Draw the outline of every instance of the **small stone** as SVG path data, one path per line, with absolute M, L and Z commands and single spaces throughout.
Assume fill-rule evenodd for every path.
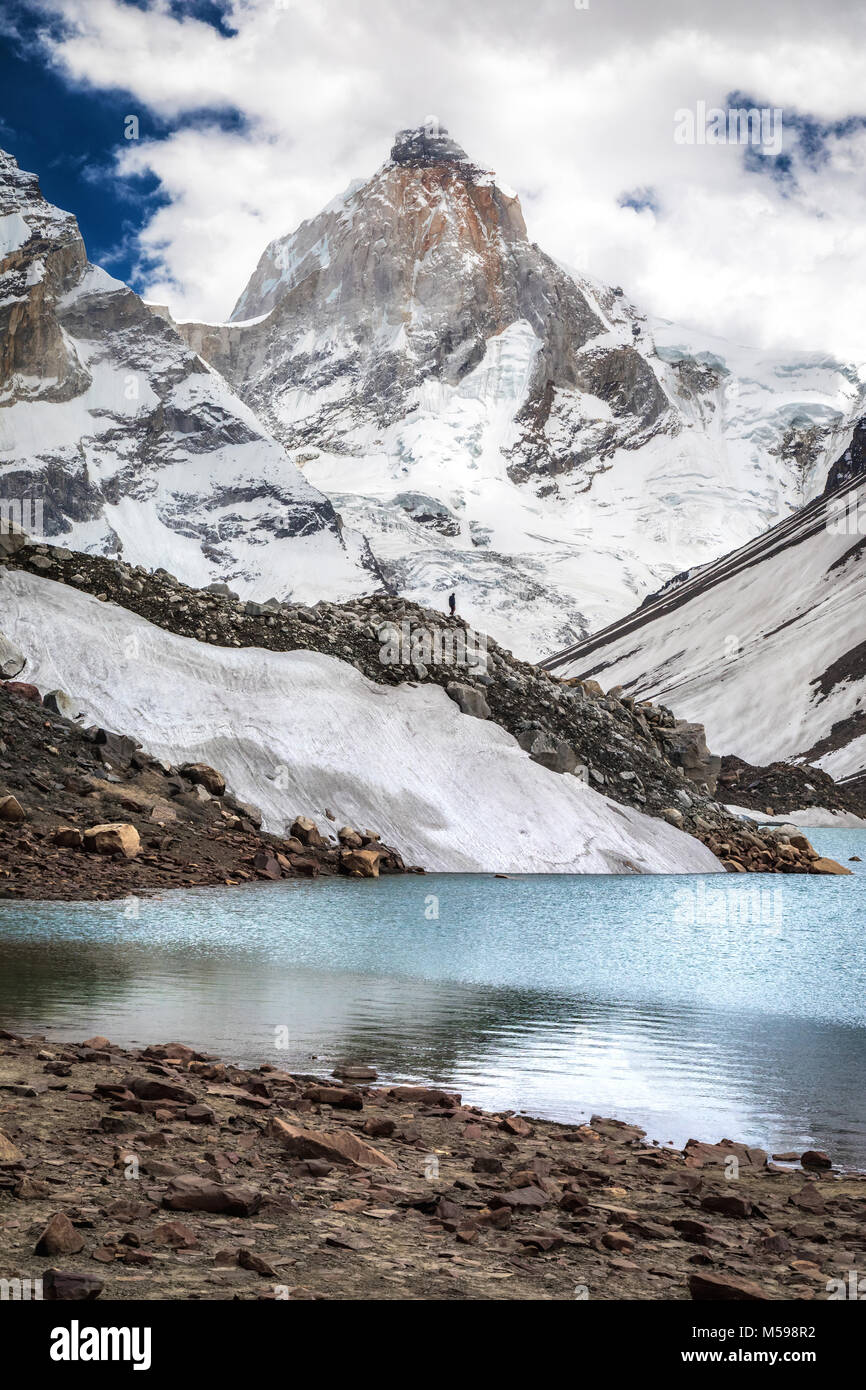
M 84 1240 L 65 1213 L 59 1212 L 51 1216 L 36 1245 L 34 1253 L 38 1255 L 75 1254 L 83 1248 Z

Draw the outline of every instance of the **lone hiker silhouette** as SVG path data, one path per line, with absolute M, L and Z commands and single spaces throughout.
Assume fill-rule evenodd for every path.
M 448 602 L 451 616 L 455 616 L 456 606 L 456 595 L 453 591 L 449 596 Z

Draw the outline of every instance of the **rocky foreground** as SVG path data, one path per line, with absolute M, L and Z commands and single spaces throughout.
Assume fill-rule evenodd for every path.
M 361 878 L 406 871 L 400 853 L 382 844 L 376 832 L 335 825 L 333 837 L 324 836 L 310 818 L 298 816 L 281 837 L 262 831 L 260 811 L 230 795 L 220 771 L 201 763 L 175 767 L 150 756 L 130 737 L 97 727 L 87 728 L 57 712 L 65 700 L 61 692 L 50 692 L 44 699 L 33 685 L 0 680 L 0 899 L 95 900 L 149 894 L 165 889 L 340 874 Z
M 293 1076 L 271 1064 L 251 1070 L 225 1064 L 176 1042 L 128 1052 L 98 1036 L 78 1045 L 0 1031 L 0 1279 L 41 1279 L 46 1299 L 518 1299 L 807 1300 L 837 1297 L 866 1250 L 866 1175 L 837 1173 L 824 1153 L 776 1155 L 787 1168 L 743 1144 L 689 1142 L 682 1152 L 656 1147 L 638 1127 L 599 1117 L 580 1127 L 483 1112 L 449 1091 L 423 1086 L 376 1087 L 373 1068 L 348 1064 L 328 1079 Z

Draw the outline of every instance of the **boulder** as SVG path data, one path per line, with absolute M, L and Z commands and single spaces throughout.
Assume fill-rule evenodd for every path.
M 36 1245 L 34 1253 L 41 1256 L 78 1253 L 84 1246 L 84 1240 L 65 1213 L 59 1212 L 51 1216 Z
M 770 1295 L 753 1282 L 723 1274 L 701 1273 L 695 1272 L 689 1276 L 688 1285 L 691 1298 L 696 1301 L 761 1301 L 769 1299 Z
M 388 1094 L 395 1099 L 405 1102 L 439 1108 L 455 1108 L 461 1106 L 461 1093 L 451 1093 L 435 1088 L 419 1086 L 402 1085 L 389 1088 Z
M 7 681 L 12 680 L 20 674 L 26 664 L 26 658 L 22 652 L 0 633 L 0 680 Z
M 327 843 L 320 833 L 314 821 L 306 816 L 297 816 L 290 828 L 290 837 L 297 839 L 305 846 L 309 848 L 317 848 L 324 847 Z
M 204 763 L 189 763 L 181 766 L 179 770 L 183 776 L 197 785 L 204 787 L 212 796 L 221 797 L 225 794 L 226 788 L 225 780 L 221 773 Z
M 154 1230 L 151 1239 L 155 1245 L 168 1247 L 172 1249 L 190 1249 L 195 1247 L 198 1243 L 196 1234 L 191 1228 L 178 1221 L 170 1221 L 159 1224 Z
M 52 842 L 59 847 L 68 848 L 80 848 L 83 843 L 83 836 L 81 831 L 75 827 L 65 826 L 59 826 L 52 835 Z
M 836 875 L 850 875 L 852 871 L 834 860 L 826 857 L 820 857 L 811 861 L 811 869 L 813 873 Z
M 446 693 L 457 704 L 462 713 L 481 719 L 488 719 L 491 714 L 491 710 L 482 692 L 469 684 L 453 681 L 447 684 Z
M 279 880 L 282 876 L 282 870 L 276 857 L 270 849 L 263 847 L 256 852 L 253 862 L 253 866 L 259 877 L 271 880 Z
M 26 812 L 14 795 L 10 794 L 0 797 L 0 821 L 15 822 L 23 821 L 26 817 Z
M 123 765 L 127 764 L 139 748 L 140 744 L 132 738 L 97 726 L 92 728 L 88 732 L 92 740 L 100 749 L 100 755 L 104 762 L 107 758 L 116 763 Z
M 576 751 L 564 740 L 555 739 L 547 733 L 537 730 L 527 730 L 520 734 L 517 741 L 522 748 L 529 753 L 531 758 L 542 766 L 561 774 L 574 773 L 577 769 L 579 761 Z
M 332 1163 L 362 1168 L 371 1167 L 397 1168 L 397 1164 L 389 1157 L 360 1139 L 349 1130 L 317 1131 L 302 1128 L 273 1116 L 269 1121 L 267 1129 L 268 1134 L 279 1141 L 287 1152 L 298 1158 L 324 1159 Z
M 341 844 L 348 848 L 360 849 L 364 843 L 362 836 L 354 829 L 348 826 L 344 826 L 337 831 L 338 839 Z
M 197 1104 L 197 1098 L 194 1092 L 176 1083 L 151 1077 L 125 1076 L 122 1083 L 125 1088 L 140 1100 L 167 1100 L 190 1106 Z
M 120 855 L 126 858 L 135 858 L 141 849 L 139 834 L 135 827 L 128 823 L 117 822 L 100 824 L 84 831 L 84 848 L 92 852 L 110 855 Z
M 30 544 L 31 540 L 29 536 L 19 525 L 8 518 L 4 518 L 0 530 L 0 562 L 2 562 Z
M 223 1186 L 197 1174 L 182 1175 L 171 1178 L 167 1192 L 163 1198 L 162 1205 L 169 1210 L 198 1211 L 235 1216 L 250 1216 L 257 1212 L 263 1199 L 263 1193 L 251 1187 L 242 1185 Z
M 79 703 L 59 688 L 46 693 L 43 699 L 43 705 L 66 719 L 74 720 L 80 717 L 81 712 Z
M 0 1131 L 0 1168 L 5 1167 L 14 1167 L 24 1163 L 24 1155 L 13 1142 Z
M 379 861 L 383 852 L 377 849 L 365 848 L 367 849 L 346 849 L 341 852 L 340 859 L 341 870 L 351 876 L 370 877 L 379 877 Z
M 660 731 L 672 762 L 681 767 L 686 778 L 697 785 L 706 784 L 711 795 L 715 792 L 721 765 L 721 758 L 711 754 L 707 746 L 704 725 L 677 719 L 672 727 Z
M 832 1169 L 832 1161 L 829 1155 L 823 1151 L 809 1150 L 802 1154 L 800 1161 L 804 1168 L 819 1169 L 827 1170 Z
M 104 1286 L 103 1282 L 97 1276 L 79 1271 L 65 1271 L 51 1268 L 43 1275 L 43 1289 L 45 1299 L 49 1301 L 91 1301 L 97 1299 Z
M 30 683 L 14 681 L 6 681 L 4 689 L 8 692 L 33 703 L 41 704 L 41 696 L 37 687 Z

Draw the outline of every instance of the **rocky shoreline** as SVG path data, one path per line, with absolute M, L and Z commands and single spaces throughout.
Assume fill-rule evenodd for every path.
M 483 1299 L 812 1300 L 839 1297 L 866 1250 L 866 1174 L 839 1173 L 823 1153 L 769 1155 L 741 1143 L 689 1141 L 682 1151 L 658 1147 L 636 1126 L 597 1116 L 580 1127 L 484 1111 L 435 1086 L 376 1085 L 375 1069 L 349 1060 L 328 1078 L 291 1075 L 272 1062 L 250 1070 L 222 1062 L 179 1042 L 126 1051 L 100 1036 L 75 1044 L 0 1030 L 0 1279 L 41 1281 L 42 1296 L 56 1300 Z

